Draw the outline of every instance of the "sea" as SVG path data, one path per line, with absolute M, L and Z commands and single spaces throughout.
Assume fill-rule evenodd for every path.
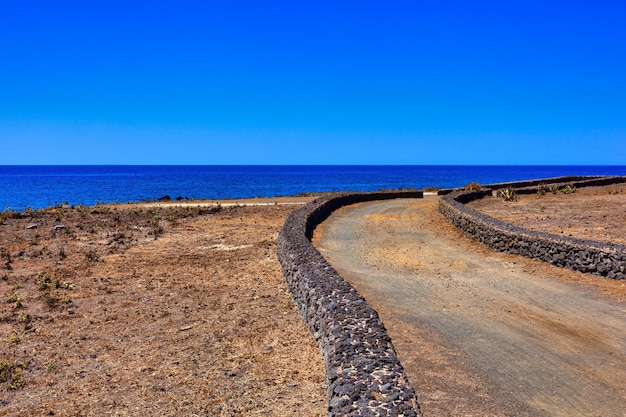
M 71 205 L 152 201 L 168 196 L 173 199 L 225 199 L 286 196 L 308 193 L 350 191 L 376 191 L 386 189 L 421 189 L 427 187 L 448 188 L 461 187 L 471 182 L 483 184 L 574 175 L 626 175 L 626 166 L 391 166 L 311 166 L 265 166 L 159 166 L 100 165 L 96 166 L 0 166 L 0 210 L 23 210 L 27 208 L 37 209 L 64 203 Z

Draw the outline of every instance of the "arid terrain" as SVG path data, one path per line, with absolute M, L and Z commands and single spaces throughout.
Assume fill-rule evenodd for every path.
M 602 187 L 585 187 L 577 189 L 574 193 L 568 194 L 558 191 L 554 194 L 548 190 L 542 195 L 538 193 L 532 194 L 518 194 L 515 201 L 505 201 L 498 197 L 488 197 L 470 202 L 469 206 L 494 217 L 527 229 L 568 236 L 626 245 L 626 182 Z
M 624 282 L 564 269 L 514 255 L 498 253 L 466 236 L 447 222 L 437 210 L 438 197 L 428 196 L 423 199 L 405 199 L 356 204 L 339 209 L 314 232 L 314 243 L 340 274 L 357 288 L 381 315 L 411 382 L 415 388 L 425 416 L 581 416 L 624 417 L 626 390 L 626 288 Z M 569 225 L 572 235 L 577 231 L 570 206 L 586 212 L 578 216 L 588 230 L 602 230 L 608 224 L 616 226 L 626 213 L 625 194 L 613 193 L 614 189 L 597 188 L 560 196 L 543 196 L 539 201 L 553 208 L 563 199 L 562 207 L 551 211 L 549 215 L 560 234 L 562 225 Z M 494 212 L 514 212 L 526 218 L 522 225 L 533 223 L 531 214 L 523 214 L 525 202 L 528 211 L 540 209 L 534 194 L 509 203 L 496 198 L 487 200 Z M 611 204 L 605 204 L 605 195 L 609 195 Z
M 256 201 L 228 202 L 220 207 L 137 205 L 59 207 L 21 213 L 3 212 L 0 224 L 0 416 L 175 416 L 285 415 L 320 416 L 327 413 L 322 359 L 317 346 L 299 316 L 286 285 L 275 254 L 276 238 L 287 214 L 294 209 L 294 205 L 236 206 L 241 203 L 260 204 Z M 271 200 L 284 203 L 295 201 Z
M 222 206 L 205 206 L 198 203 L 59 207 L 19 213 L 0 213 L 0 416 L 136 416 L 151 415 L 228 416 L 232 415 L 305 416 L 326 416 L 326 399 L 322 359 L 314 340 L 302 322 L 286 286 L 275 253 L 276 238 L 288 213 L 298 206 L 281 204 L 305 202 L 311 198 L 223 202 Z M 468 363 L 466 354 L 427 326 L 406 328 L 401 306 L 390 307 L 372 302 L 383 317 L 418 394 L 425 415 L 492 415 L 521 406 L 503 404 L 485 379 Z M 523 227 L 546 226 L 548 220 L 557 222 L 546 231 L 578 235 L 584 230 L 598 232 L 590 237 L 617 242 L 625 237 L 624 225 L 626 186 L 613 188 L 581 189 L 571 195 L 520 196 L 517 202 L 486 199 L 478 203 L 496 216 L 513 214 L 509 220 L 523 219 Z M 415 210 L 400 228 L 409 234 L 411 227 L 421 227 L 448 240 L 454 253 L 462 255 L 471 250 L 480 258 L 496 259 L 505 275 L 519 270 L 539 280 L 566 282 L 615 301 L 622 312 L 626 296 L 624 283 L 560 269 L 511 255 L 496 254 L 466 237 L 437 214 L 434 200 L 424 199 L 427 205 Z M 439 257 L 424 257 L 417 244 L 397 250 L 386 242 L 368 255 L 370 265 L 380 258 L 381 273 L 402 255 L 403 269 L 427 271 L 444 285 L 453 286 L 458 272 L 478 267 L 462 259 L 444 264 Z M 406 220 L 396 216 L 373 216 L 381 232 Z M 458 308 L 445 292 L 432 292 L 450 315 Z M 557 323 L 558 315 L 543 323 L 541 311 L 531 310 L 538 330 Z M 475 300 L 467 276 L 462 288 L 467 290 L 460 304 L 470 304 Z M 374 298 L 371 290 L 363 290 L 369 302 Z M 477 312 L 485 307 L 480 303 L 473 307 Z M 533 328 L 524 328 L 523 334 L 532 334 Z

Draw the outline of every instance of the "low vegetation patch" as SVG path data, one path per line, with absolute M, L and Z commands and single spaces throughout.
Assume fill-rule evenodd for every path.
M 471 182 L 466 185 L 465 184 L 464 190 L 469 191 L 477 191 L 481 190 L 481 187 L 479 183 L 475 182 Z
M 498 191 L 498 196 L 501 198 L 505 201 L 515 201 L 517 200 L 516 191 L 511 187 L 509 187 Z

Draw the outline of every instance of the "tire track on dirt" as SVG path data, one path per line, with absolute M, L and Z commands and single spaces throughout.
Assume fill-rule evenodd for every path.
M 498 254 L 463 237 L 436 211 L 437 197 L 420 200 L 393 200 L 353 205 L 338 210 L 315 231 L 314 244 L 344 278 L 357 288 L 382 316 L 408 375 L 416 390 L 425 415 L 476 416 L 606 416 L 625 417 L 626 410 L 626 317 L 624 304 L 613 298 L 600 297 L 596 288 L 565 281 L 557 276 L 580 273 L 562 270 L 512 255 Z

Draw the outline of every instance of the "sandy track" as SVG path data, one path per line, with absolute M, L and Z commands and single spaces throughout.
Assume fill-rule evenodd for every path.
M 474 416 L 626 416 L 626 307 L 616 297 L 600 296 L 598 286 L 580 284 L 587 281 L 598 283 L 611 293 L 624 293 L 623 284 L 560 269 L 512 255 L 498 254 L 464 237 L 436 211 L 437 197 L 429 197 L 422 200 L 394 200 L 354 205 L 338 210 L 315 231 L 314 243 L 345 279 L 351 282 L 381 314 L 411 381 L 415 387 L 425 415 Z

